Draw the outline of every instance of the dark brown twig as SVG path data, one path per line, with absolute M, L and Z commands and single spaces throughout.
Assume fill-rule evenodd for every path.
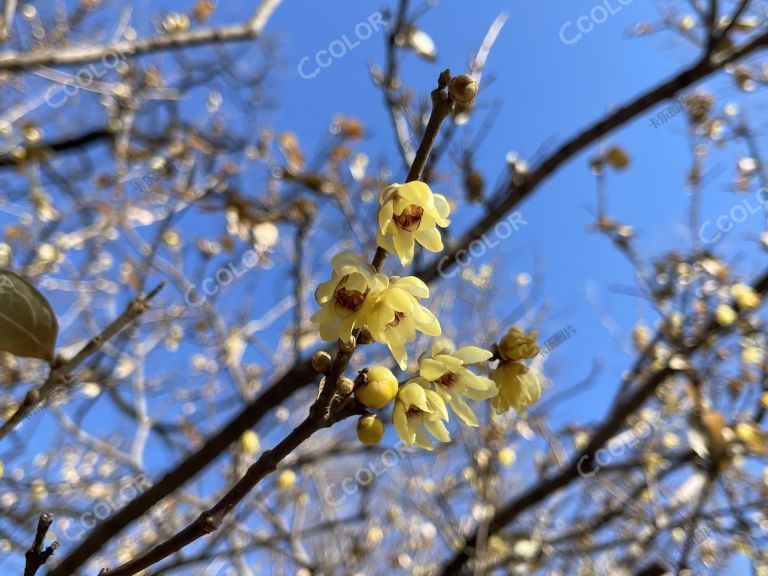
M 24 576 L 34 576 L 37 572 L 46 562 L 59 546 L 59 542 L 54 542 L 43 550 L 43 543 L 46 535 L 53 521 L 53 516 L 48 513 L 42 513 L 38 521 L 35 537 L 32 546 L 25 554 L 26 561 L 24 573 Z

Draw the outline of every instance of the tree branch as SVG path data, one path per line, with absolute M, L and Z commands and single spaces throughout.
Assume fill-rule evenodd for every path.
M 282 0 L 264 0 L 248 23 L 206 28 L 164 35 L 140 40 L 119 42 L 104 46 L 84 46 L 65 49 L 58 47 L 43 51 L 27 53 L 12 51 L 0 54 L 0 71 L 9 72 L 22 72 L 43 66 L 65 66 L 83 64 L 117 56 L 124 58 L 215 43 L 243 42 L 258 38 L 261 34 L 267 22 Z
M 25 554 L 26 561 L 24 573 L 24 576 L 34 576 L 42 565 L 43 565 L 59 546 L 59 542 L 54 542 L 49 546 L 44 549 L 42 548 L 45 537 L 53 521 L 53 515 L 46 513 L 42 513 L 39 519 L 33 544 L 31 548 Z
M 123 313 L 111 323 L 98 335 L 94 337 L 74 356 L 70 359 L 65 361 L 58 359 L 53 363 L 47 379 L 40 387 L 29 391 L 24 400 L 15 411 L 0 427 L 0 441 L 4 438 L 25 418 L 33 412 L 35 408 L 47 400 L 53 392 L 61 386 L 65 386 L 71 374 L 88 358 L 101 349 L 106 342 L 113 338 L 147 310 L 151 301 L 166 283 L 162 282 L 147 295 L 139 297 L 128 305 Z

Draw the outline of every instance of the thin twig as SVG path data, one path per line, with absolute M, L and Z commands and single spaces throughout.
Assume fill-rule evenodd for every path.
M 35 537 L 32 546 L 25 554 L 26 561 L 24 573 L 24 576 L 34 576 L 42 565 L 43 566 L 51 555 L 55 552 L 59 545 L 56 541 L 43 550 L 43 544 L 45 537 L 53 521 L 53 516 L 48 513 L 43 513 L 39 518 Z
M 128 305 L 123 313 L 111 323 L 98 335 L 94 337 L 74 356 L 68 360 L 59 360 L 55 361 L 45 382 L 37 388 L 30 390 L 23 401 L 16 410 L 0 427 L 0 441 L 4 438 L 22 421 L 51 396 L 56 390 L 66 385 L 72 373 L 86 360 L 101 349 L 105 343 L 112 339 L 134 321 L 147 310 L 151 301 L 163 287 L 166 282 L 162 282 L 147 295 L 139 297 Z
M 267 22 L 282 0 L 264 0 L 250 21 L 244 24 L 237 24 L 166 34 L 151 38 L 133 41 L 125 41 L 99 46 L 85 46 L 69 48 L 58 47 L 45 51 L 26 53 L 11 51 L 0 54 L 0 71 L 11 72 L 21 72 L 44 66 L 63 66 L 83 64 L 117 56 L 123 58 L 133 57 L 165 51 L 181 49 L 210 44 L 250 41 L 260 36 Z

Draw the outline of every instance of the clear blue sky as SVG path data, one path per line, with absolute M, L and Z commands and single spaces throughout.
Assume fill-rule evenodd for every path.
M 477 48 L 491 22 L 503 9 L 511 15 L 490 56 L 480 99 L 479 106 L 502 105 L 478 153 L 478 164 L 491 182 L 505 170 L 505 155 L 513 150 L 529 162 L 542 145 L 547 152 L 616 105 L 622 104 L 692 61 L 696 54 L 682 41 L 667 34 L 634 40 L 628 33 L 638 21 L 656 20 L 649 2 L 634 1 L 570 46 L 559 37 L 564 24 L 586 14 L 597 4 L 596 0 L 521 2 L 494 0 L 463 2 L 445 0 L 418 21 L 439 47 L 437 62 L 428 63 L 410 54 L 401 69 L 404 82 L 427 95 L 442 68 L 462 72 L 471 51 Z M 546 336 L 570 323 L 578 334 L 554 353 L 550 361 L 561 367 L 553 386 L 562 389 L 584 378 L 596 357 L 606 365 L 598 384 L 575 402 L 561 406 L 561 420 L 597 421 L 631 359 L 624 352 L 628 332 L 638 315 L 648 313 L 639 299 L 616 291 L 616 287 L 633 287 L 632 269 L 603 236 L 587 233 L 595 214 L 595 182 L 586 165 L 594 149 L 576 158 L 541 187 L 520 209 L 528 225 L 487 256 L 501 279 L 542 268 L 542 300 L 552 303 L 553 312 L 541 331 Z M 384 35 L 377 32 L 310 80 L 297 72 L 303 58 L 311 58 L 305 70 L 313 70 L 316 53 L 343 37 L 354 38 L 356 26 L 381 9 L 381 3 L 346 0 L 286 0 L 268 24 L 268 33 L 280 46 L 270 89 L 278 106 L 268 119 L 277 129 L 297 132 L 305 152 L 317 149 L 325 140 L 330 121 L 336 113 L 363 119 L 370 137 L 361 147 L 373 160 L 385 158 L 398 168 L 392 129 L 381 98 L 368 73 L 368 64 L 384 61 Z M 674 246 L 687 248 L 685 175 L 690 162 L 685 120 L 680 115 L 659 128 L 651 127 L 648 113 L 607 140 L 623 146 L 633 159 L 629 172 L 610 172 L 607 178 L 609 214 L 636 227 L 644 256 L 656 255 Z M 725 163 L 722 176 L 705 187 L 705 214 L 715 217 L 735 204 L 724 188 L 734 167 Z M 254 2 L 224 1 L 215 23 L 245 18 L 252 11 Z M 137 2 L 136 25 L 143 33 L 150 30 L 148 1 Z M 467 228 L 478 214 L 477 209 L 464 207 L 453 218 L 457 229 Z M 738 238 L 759 233 L 762 223 L 757 215 L 734 231 Z M 710 81 L 714 92 L 737 95 L 730 80 L 721 75 Z M 460 184 L 456 179 L 435 185 L 435 191 L 460 199 Z M 151 2 L 153 12 L 163 7 L 187 10 L 192 2 Z M 743 270 L 757 270 L 759 263 L 755 254 L 746 254 L 742 262 Z M 610 317 L 620 341 L 603 324 Z M 753 102 L 745 101 L 744 109 L 764 112 Z

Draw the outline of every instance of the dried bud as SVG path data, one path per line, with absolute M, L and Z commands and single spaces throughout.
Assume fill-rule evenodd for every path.
M 470 104 L 475 98 L 478 92 L 478 84 L 476 80 L 467 74 L 461 74 L 461 75 L 451 78 L 448 85 L 449 94 L 454 101 L 462 105 Z
M 327 374 L 331 368 L 332 360 L 331 355 L 324 351 L 317 351 L 312 358 L 312 364 L 314 368 L 318 373 L 323 374 Z
M 537 332 L 532 332 L 526 336 L 519 328 L 512 327 L 502 339 L 498 346 L 499 353 L 504 360 L 515 361 L 525 359 L 532 359 L 541 351 L 536 343 Z
M 350 379 L 344 376 L 339 379 L 338 385 L 338 392 L 343 395 L 347 395 L 351 394 L 354 389 L 354 382 Z
M 383 366 L 374 366 L 361 373 L 359 386 L 355 391 L 355 396 L 358 401 L 369 408 L 378 409 L 382 408 L 394 399 L 398 390 L 398 383 L 397 379 L 389 369 Z
M 357 431 L 358 437 L 363 444 L 370 445 L 375 445 L 379 443 L 384 433 L 384 423 L 380 418 L 372 414 L 368 414 L 360 417 L 357 424 Z

